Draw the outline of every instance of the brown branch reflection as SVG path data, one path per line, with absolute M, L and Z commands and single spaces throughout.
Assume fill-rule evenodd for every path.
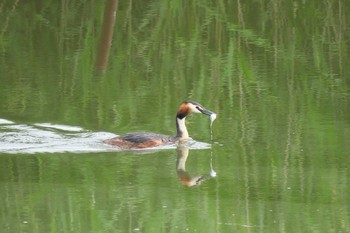
M 210 170 L 209 174 L 199 175 L 193 176 L 188 172 L 186 170 L 186 163 L 189 153 L 189 148 L 188 148 L 181 146 L 177 148 L 177 158 L 176 169 L 178 177 L 182 184 L 187 187 L 193 187 L 201 185 L 204 182 L 214 177 L 216 177 L 216 172 L 213 170 L 212 165 L 212 158 L 210 161 Z
M 116 18 L 116 14 L 118 7 L 118 0 L 106 0 L 104 13 L 103 22 L 100 39 L 98 51 L 96 57 L 95 69 L 99 72 L 104 72 L 107 66 L 112 40 L 115 22 Z

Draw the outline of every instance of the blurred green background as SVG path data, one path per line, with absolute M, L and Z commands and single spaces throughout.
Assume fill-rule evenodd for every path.
M 175 112 L 184 99 L 194 99 L 219 115 L 214 125 L 212 150 L 190 150 L 187 162 L 188 172 L 194 175 L 209 173 L 211 159 L 217 176 L 192 189 L 182 186 L 177 177 L 176 168 L 177 154 L 175 150 L 159 151 L 151 154 L 109 153 L 80 153 L 0 154 L 0 224 L 5 232 L 350 232 L 349 179 L 350 104 L 349 49 L 350 2 L 345 0 L 231 1 L 170 0 L 166 1 L 119 1 L 108 66 L 104 74 L 97 76 L 94 67 L 106 1 L 83 0 L 67 1 L 38 0 L 34 1 L 0 1 L 0 117 L 18 123 L 30 124 L 43 122 L 79 126 L 93 132 L 106 131 L 118 134 L 135 131 L 149 131 L 175 135 Z M 210 142 L 209 122 L 206 117 L 190 117 L 188 125 L 190 136 L 199 141 Z

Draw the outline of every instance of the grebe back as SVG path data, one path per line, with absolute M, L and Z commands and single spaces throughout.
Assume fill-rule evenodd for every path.
M 215 120 L 216 114 L 206 109 L 200 104 L 194 101 L 189 100 L 185 100 L 180 106 L 177 112 L 176 117 L 176 124 L 177 132 L 176 136 L 172 136 L 160 134 L 143 132 L 130 133 L 110 139 L 104 141 L 104 143 L 117 146 L 124 149 L 137 149 L 148 148 L 158 146 L 164 144 L 180 142 L 190 138 L 185 124 L 185 119 L 189 114 L 194 113 L 201 113 L 210 117 Z

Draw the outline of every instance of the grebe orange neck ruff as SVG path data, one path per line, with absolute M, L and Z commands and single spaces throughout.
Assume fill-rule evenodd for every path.
M 216 114 L 206 109 L 200 104 L 194 101 L 189 100 L 185 100 L 180 106 L 176 115 L 176 126 L 177 132 L 176 136 L 170 136 L 161 134 L 151 133 L 142 132 L 130 133 L 110 139 L 104 141 L 104 143 L 117 146 L 123 149 L 137 149 L 148 148 L 158 146 L 164 144 L 180 142 L 190 138 L 185 124 L 185 119 L 189 114 L 194 113 L 201 113 L 215 119 Z

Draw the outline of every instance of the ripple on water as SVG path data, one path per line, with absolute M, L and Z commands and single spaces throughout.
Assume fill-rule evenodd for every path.
M 0 119 L 0 153 L 9 153 L 13 154 L 22 153 L 60 153 L 65 152 L 78 153 L 101 152 L 112 152 L 123 151 L 119 148 L 104 144 L 103 141 L 118 136 L 114 134 L 106 132 L 92 132 L 76 126 L 71 126 L 47 123 L 27 124 L 16 124 L 10 121 L 4 119 Z M 191 149 L 206 149 L 211 148 L 211 144 L 195 141 L 191 139 L 182 144 Z M 171 145 L 164 145 L 154 148 L 139 150 L 135 150 L 135 153 L 150 153 L 156 150 L 173 149 L 177 148 L 177 144 L 173 144 Z

